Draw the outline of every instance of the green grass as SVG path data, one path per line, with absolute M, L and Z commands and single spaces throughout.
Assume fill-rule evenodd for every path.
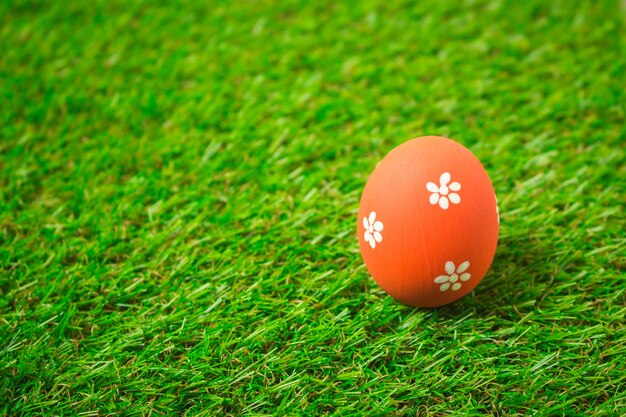
M 10 415 L 371 415 L 622 415 L 626 413 L 626 277 L 626 222 L 623 209 L 626 198 L 626 6 L 620 1 L 553 1 L 301 2 L 79 2 L 7 0 L 0 7 L 0 413 Z M 410 308 L 392 301 L 370 278 L 357 249 L 356 214 L 361 190 L 377 162 L 392 148 L 411 138 L 429 134 L 449 136 L 469 147 L 483 162 L 498 193 L 502 220 L 499 247 L 491 271 L 473 293 L 453 305 L 431 310 Z

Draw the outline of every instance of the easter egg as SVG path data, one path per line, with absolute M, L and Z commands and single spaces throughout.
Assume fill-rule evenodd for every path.
M 467 148 L 449 138 L 430 136 L 410 140 L 393 149 L 376 167 L 368 179 L 361 197 L 358 213 L 358 232 L 360 251 L 370 274 L 384 291 L 400 302 L 413 306 L 435 307 L 454 302 L 472 291 L 487 273 L 495 254 L 498 239 L 499 217 L 495 192 L 487 173 L 478 159 Z

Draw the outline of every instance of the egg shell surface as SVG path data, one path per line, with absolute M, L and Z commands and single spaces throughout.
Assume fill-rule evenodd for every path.
M 435 307 L 456 301 L 473 290 L 487 273 L 495 254 L 498 239 L 499 219 L 496 196 L 488 175 L 480 162 L 466 147 L 446 137 L 427 136 L 408 141 L 393 149 L 377 166 L 368 179 L 360 200 L 357 224 L 360 250 L 368 270 L 382 289 L 397 300 L 410 306 Z

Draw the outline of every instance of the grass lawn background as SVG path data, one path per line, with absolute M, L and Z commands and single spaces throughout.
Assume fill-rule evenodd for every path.
M 625 197 L 626 7 L 618 1 L 308 2 L 61 2 L 8 0 L 0 4 L 0 413 L 10 415 L 164 415 L 427 415 L 617 415 L 626 413 L 626 279 Z M 392 148 L 409 139 L 427 134 L 449 136 L 469 147 L 483 162 L 498 194 L 502 221 L 499 246 L 491 271 L 473 293 L 453 305 L 431 310 L 404 307 L 383 293 L 369 276 L 358 251 L 356 216 L 361 190 L 377 162 Z

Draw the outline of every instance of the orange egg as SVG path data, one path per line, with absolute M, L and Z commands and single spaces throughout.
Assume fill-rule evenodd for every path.
M 466 148 L 453 140 L 441 137 L 429 136 L 411 140 L 393 149 L 377 166 L 369 178 L 362 194 L 358 214 L 358 233 L 360 250 L 368 270 L 383 290 L 399 301 L 412 306 L 435 307 L 456 301 L 473 290 L 487 273 L 495 254 L 498 239 L 499 219 L 495 193 L 487 173 L 477 158 Z

